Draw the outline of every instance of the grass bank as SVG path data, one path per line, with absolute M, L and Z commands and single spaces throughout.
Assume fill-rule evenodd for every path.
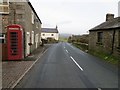
M 88 45 L 77 43 L 72 43 L 73 45 L 83 51 L 87 51 L 88 49 Z
M 119 57 L 116 57 L 112 55 L 101 52 L 97 52 L 89 51 L 89 53 L 93 55 L 98 57 L 107 62 L 118 66 L 120 59 Z
M 90 54 L 100 58 L 105 61 L 109 63 L 113 64 L 117 66 L 120 65 L 119 60 L 120 62 L 120 57 L 116 57 L 112 55 L 107 54 L 102 52 L 88 51 L 88 48 L 88 46 L 84 45 L 76 44 L 78 43 L 73 43 L 73 45 L 83 51 L 87 51 Z

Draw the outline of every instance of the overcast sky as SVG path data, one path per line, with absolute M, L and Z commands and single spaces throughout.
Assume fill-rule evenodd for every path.
M 30 1 L 35 9 L 42 22 L 42 28 L 49 27 L 54 28 L 57 24 L 60 33 L 80 34 L 84 34 L 88 32 L 88 30 L 105 21 L 106 15 L 107 13 L 111 13 L 115 14 L 115 17 L 119 16 L 118 15 L 118 4 L 119 0 L 30 0 Z

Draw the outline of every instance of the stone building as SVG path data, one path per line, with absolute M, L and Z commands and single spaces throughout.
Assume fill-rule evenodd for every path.
M 0 38 L 2 38 L 4 39 L 0 39 L 0 41 L 2 45 L 2 51 L 4 54 L 2 55 L 4 60 L 5 59 L 8 58 L 3 55 L 7 52 L 6 44 L 7 46 L 7 40 L 6 42 L 7 35 L 6 37 L 7 33 L 7 28 L 6 28 L 8 25 L 17 24 L 21 25 L 23 28 L 24 36 L 23 40 L 24 38 L 24 54 L 25 58 L 27 56 L 33 51 L 37 48 L 38 48 L 41 43 L 41 25 L 42 23 L 40 19 L 29 0 L 17 0 L 20 2 L 10 2 L 13 0 L 9 1 L 11 0 L 2 0 L 4 1 L 0 3 L 0 17 L 2 18 L 0 18 L 2 22 L 0 23 L 2 23 L 1 27 L 2 27 L 0 32 L 0 36 L 1 36 Z M 31 45 L 28 44 L 31 43 Z
M 114 18 L 114 14 L 107 14 L 106 17 L 106 21 L 99 25 L 95 27 L 88 31 L 90 32 L 89 37 L 89 50 L 92 51 L 105 53 L 110 55 L 119 56 L 120 56 L 120 17 L 118 17 Z
M 5 27 L 9 24 L 8 20 L 9 14 L 9 3 L 6 1 L 2 1 L 4 0 L 0 1 L 0 59 L 1 57 L 4 61 L 7 57 L 7 47 L 6 44 L 7 46 L 6 41 L 6 31 Z

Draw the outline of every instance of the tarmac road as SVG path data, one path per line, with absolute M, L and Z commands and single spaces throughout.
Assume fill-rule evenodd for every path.
M 80 50 L 68 43 L 60 42 L 62 43 L 59 43 L 51 45 L 43 55 L 33 67 L 19 83 L 15 88 L 118 88 L 118 72 L 117 68 L 103 61 L 98 58 L 88 54 Z M 100 90 L 102 89 L 97 89 Z

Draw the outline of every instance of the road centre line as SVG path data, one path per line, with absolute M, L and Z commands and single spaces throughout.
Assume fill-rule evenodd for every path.
M 66 51 L 68 53 L 69 53 L 67 49 Z
M 69 57 L 73 60 L 73 61 L 78 67 L 81 71 L 83 71 L 82 67 L 78 64 L 72 56 Z
M 100 88 L 98 88 L 98 90 L 103 90 Z

